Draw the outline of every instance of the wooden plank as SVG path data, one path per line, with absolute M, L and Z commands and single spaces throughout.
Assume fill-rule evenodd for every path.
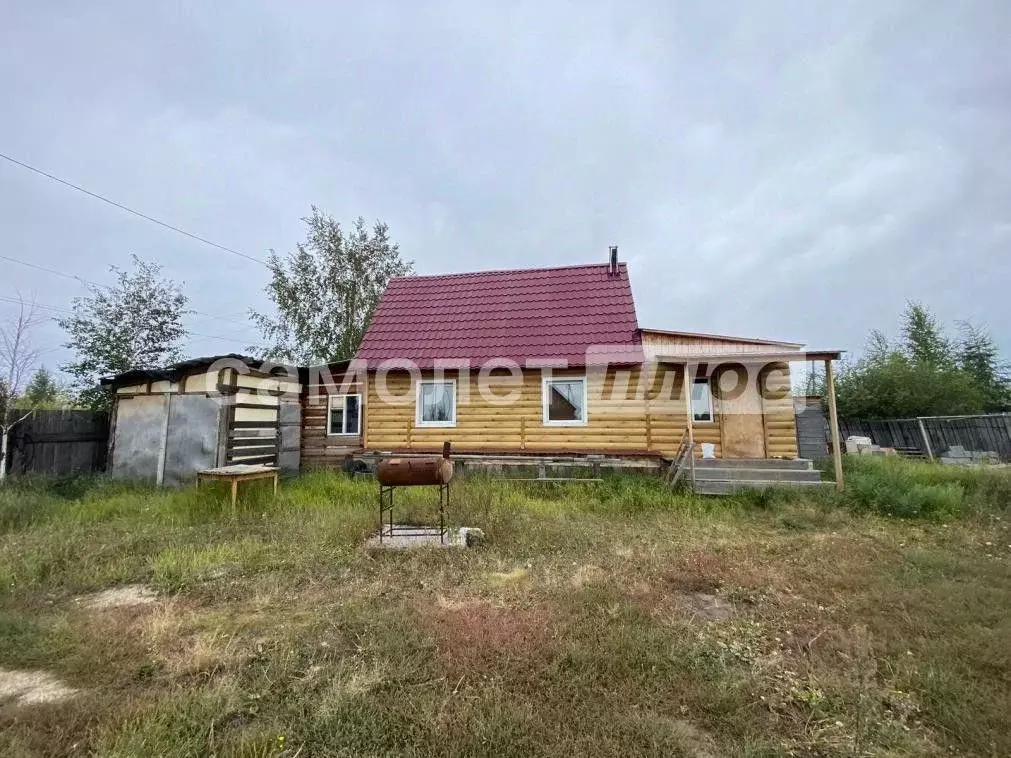
M 233 448 L 260 447 L 268 445 L 276 445 L 277 436 L 266 436 L 262 437 L 239 437 L 233 438 L 230 442 L 230 446 Z
M 825 373 L 828 392 L 830 430 L 833 449 L 833 458 L 837 489 L 842 490 L 844 485 L 843 480 L 842 458 L 836 401 L 833 362 L 830 358 L 825 363 Z
M 243 446 L 235 447 L 229 452 L 230 457 L 236 457 L 253 455 L 258 454 L 275 454 L 278 450 L 278 446 L 275 442 L 271 441 L 267 444 L 251 446 Z
M 272 464 L 276 462 L 276 456 L 271 455 L 252 458 L 241 458 L 229 457 L 227 462 L 230 464 L 246 464 L 250 465 L 261 464 Z

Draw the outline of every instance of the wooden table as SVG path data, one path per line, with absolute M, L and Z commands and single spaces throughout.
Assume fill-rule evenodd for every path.
M 202 480 L 205 479 L 231 482 L 231 502 L 233 515 L 236 509 L 239 482 L 273 478 L 273 491 L 275 498 L 277 493 L 279 484 L 279 471 L 277 467 L 265 465 L 234 464 L 232 465 L 204 470 L 197 472 L 196 487 L 199 489 Z

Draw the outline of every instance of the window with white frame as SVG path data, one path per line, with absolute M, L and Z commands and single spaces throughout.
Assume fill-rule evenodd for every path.
M 327 431 L 328 435 L 359 435 L 361 428 L 361 396 L 357 394 L 347 394 L 343 395 L 329 395 L 328 418 L 328 424 Z
M 543 419 L 544 425 L 570 426 L 585 425 L 587 421 L 586 377 L 545 377 L 542 385 Z
M 692 390 L 691 405 L 694 422 L 698 422 L 705 423 L 714 421 L 714 413 L 713 400 L 710 382 L 708 379 L 697 379 L 693 381 Z
M 456 380 L 422 380 L 417 383 L 416 398 L 416 426 L 421 427 L 452 427 L 456 425 Z

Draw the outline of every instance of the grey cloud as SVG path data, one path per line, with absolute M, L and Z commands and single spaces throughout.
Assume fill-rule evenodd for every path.
M 932 304 L 942 318 L 987 321 L 1007 351 L 1011 348 L 1009 277 L 1009 108 L 1011 7 L 1002 2 L 813 3 L 797 1 L 765 3 L 377 3 L 339 7 L 331 3 L 106 4 L 100 6 L 19 4 L 8 8 L 0 35 L 0 76 L 5 83 L 0 149 L 254 256 L 290 248 L 303 235 L 299 219 L 313 202 L 348 222 L 357 215 L 388 220 L 405 253 L 424 273 L 604 260 L 607 244 L 618 243 L 630 266 L 643 325 L 807 340 L 816 346 L 859 349 L 868 328 L 891 325 L 909 296 Z M 0 219 L 9 253 L 101 280 L 107 263 L 125 264 L 131 252 L 164 262 L 202 311 L 233 315 L 260 301 L 264 270 L 117 212 L 10 166 L 0 165 Z M 66 280 L 4 265 L 0 292 L 35 289 L 43 302 L 64 306 L 81 290 Z M 256 333 L 237 324 L 192 318 L 192 330 L 234 337 L 234 342 L 194 338 L 187 351 L 201 354 L 245 347 Z M 59 344 L 59 330 L 47 329 L 46 346 Z

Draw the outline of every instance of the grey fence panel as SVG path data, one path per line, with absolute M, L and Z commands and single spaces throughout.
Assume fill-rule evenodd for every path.
M 994 415 L 957 418 L 924 418 L 923 423 L 935 455 L 941 455 L 954 445 L 960 446 L 968 451 L 993 453 L 1005 461 L 1011 460 L 1011 414 Z
M 279 443 L 278 465 L 282 472 L 288 474 L 298 474 L 300 466 L 301 432 L 301 405 L 297 402 L 286 402 L 282 400 L 279 407 Z
M 162 459 L 163 444 L 166 427 L 167 395 L 139 395 L 132 397 L 119 399 L 117 403 L 115 437 L 113 448 L 112 475 L 118 478 L 143 480 L 154 483 L 157 479 Z
M 166 444 L 163 483 L 168 486 L 193 485 L 197 471 L 215 467 L 217 458 L 219 402 L 217 398 L 204 395 L 189 394 L 169 395 L 169 414 Z
M 820 399 L 808 398 L 796 398 L 794 402 L 799 457 L 803 459 L 815 460 L 827 457 L 829 449 L 828 444 L 829 435 L 827 422 L 824 409 Z
M 108 444 L 108 417 L 104 414 L 80 410 L 39 410 L 17 425 L 10 434 L 8 468 L 11 473 L 32 473 L 62 476 L 99 471 L 105 469 Z
M 925 456 L 929 453 L 924 443 L 923 431 L 927 436 L 933 456 L 942 456 L 953 446 L 959 446 L 968 451 L 993 453 L 1004 461 L 1011 461 L 1011 413 L 958 417 L 925 417 L 921 419 L 865 420 L 840 419 L 840 434 L 843 439 L 849 436 L 867 436 L 877 445 L 915 451 Z

